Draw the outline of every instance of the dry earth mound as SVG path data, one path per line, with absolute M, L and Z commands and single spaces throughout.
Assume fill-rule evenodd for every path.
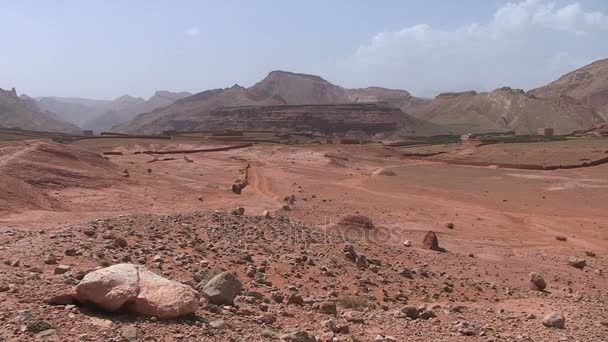
M 76 147 L 47 142 L 33 141 L 19 141 L 0 145 L 0 184 L 3 190 L 0 194 L 0 209 L 31 208 L 59 209 L 62 205 L 45 194 L 48 189 L 59 189 L 71 187 L 92 188 L 106 187 L 124 181 L 119 171 L 118 167 L 98 154 Z

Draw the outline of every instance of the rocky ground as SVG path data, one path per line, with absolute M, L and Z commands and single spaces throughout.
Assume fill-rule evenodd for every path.
M 260 340 L 313 341 L 312 335 L 321 341 L 604 341 L 608 335 L 606 292 L 598 285 L 604 283 L 605 257 L 589 251 L 583 270 L 568 265 L 568 261 L 556 258 L 554 267 L 540 266 L 534 270 L 543 275 L 548 287 L 542 291 L 531 288 L 529 279 L 493 277 L 495 272 L 473 256 L 427 250 L 421 241 L 412 241 L 411 247 L 380 244 L 369 231 L 344 236 L 319 230 L 283 217 L 243 216 L 217 212 L 200 212 L 187 215 L 136 215 L 100 220 L 48 230 L 19 231 L 3 230 L 1 235 L 0 318 L 2 322 L 0 337 L 7 341 L 44 340 L 73 341 L 185 341 L 208 340 L 245 341 Z M 197 288 L 223 270 L 234 273 L 244 286 L 232 305 L 219 306 L 211 304 L 203 295 L 195 315 L 165 322 L 154 317 L 138 317 L 127 312 L 108 314 L 80 304 L 55 305 L 46 303 L 69 291 L 90 271 L 118 263 L 132 263 L 145 266 L 155 273 Z M 543 326 L 543 317 L 555 312 L 565 317 L 565 329 Z
M 0 160 L 0 174 L 11 177 L 0 198 L 0 341 L 52 340 L 61 341 L 278 341 L 388 341 L 607 341 L 608 313 L 606 309 L 608 234 L 606 165 L 573 170 L 533 171 L 448 165 L 404 158 L 399 151 L 376 146 L 259 146 L 233 151 L 193 154 L 157 160 L 136 152 L 143 149 L 185 149 L 206 147 L 210 144 L 103 139 L 67 149 L 58 143 L 14 153 L 9 148 Z M 111 167 L 98 167 L 109 162 L 89 152 L 116 151 L 124 154 L 108 156 Z M 98 308 L 118 299 L 123 299 L 111 313 Z M 560 145 L 546 144 L 546 152 L 561 151 Z M 112 277 L 98 275 L 122 264 Z M 231 188 L 238 180 L 245 185 L 237 194 Z

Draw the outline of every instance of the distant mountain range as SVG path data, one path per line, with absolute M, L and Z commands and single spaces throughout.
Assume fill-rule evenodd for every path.
M 35 100 L 25 95 L 18 96 L 16 89 L 13 88 L 11 91 L 0 89 L 0 126 L 7 128 L 19 128 L 27 130 L 60 132 L 75 133 L 82 133 L 81 129 L 75 125 L 67 122 L 48 112 L 41 111 L 38 106 Z
M 304 123 L 306 115 L 301 110 L 307 108 L 310 119 L 322 122 L 327 121 L 335 122 L 341 119 L 335 115 L 348 115 L 348 124 L 354 126 L 354 118 L 341 108 L 328 106 L 339 104 L 381 102 L 391 104 L 403 118 L 400 122 L 416 123 L 429 128 L 420 121 L 399 110 L 401 109 L 410 110 L 426 104 L 428 100 L 412 97 L 407 91 L 380 88 L 348 89 L 333 84 L 318 76 L 281 71 L 273 71 L 265 78 L 248 89 L 237 85 L 230 88 L 210 90 L 177 101 L 169 106 L 139 115 L 129 123 L 115 126 L 113 130 L 130 133 L 155 133 L 167 130 L 187 130 L 217 127 L 231 128 L 225 125 L 218 125 L 217 110 L 226 107 L 248 106 L 247 111 L 224 111 L 227 121 L 239 123 L 238 127 L 273 129 L 279 130 L 285 128 L 297 126 L 303 129 L 315 130 L 320 125 Z M 361 124 L 370 118 L 385 112 L 377 107 L 375 114 L 369 114 L 369 107 L 361 106 L 350 106 L 350 110 L 355 114 L 360 113 Z M 291 116 L 298 120 L 297 125 L 279 119 L 275 115 L 271 120 L 268 106 L 275 111 L 285 111 L 285 116 Z M 416 130 L 411 125 L 407 127 L 395 127 L 415 134 Z M 304 105 L 325 105 L 294 108 L 287 107 Z M 250 107 L 260 107 L 259 112 Z M 276 122 L 273 127 L 269 122 Z M 391 116 L 396 113 L 391 110 Z M 238 121 L 233 116 L 239 117 Z
M 230 88 L 209 90 L 195 94 L 160 91 L 147 100 L 126 95 L 111 101 L 49 97 L 16 100 L 16 95 L 2 95 L 12 99 L 10 112 L 7 104 L 0 103 L 0 125 L 35 126 L 50 130 L 75 130 L 77 126 L 98 131 L 109 130 L 126 133 L 159 133 L 166 130 L 180 130 L 231 129 L 247 128 L 321 130 L 325 124 L 335 127 L 341 122 L 350 127 L 365 127 L 366 120 L 370 120 L 368 130 L 389 117 L 397 124 L 387 133 L 428 134 L 455 134 L 512 130 L 519 134 L 531 134 L 541 127 L 551 127 L 561 134 L 588 128 L 595 124 L 608 121 L 608 59 L 598 61 L 570 73 L 547 85 L 527 92 L 506 87 L 485 93 L 470 91 L 458 93 L 443 93 L 432 99 L 414 97 L 407 91 L 376 87 L 349 89 L 331 83 L 318 76 L 281 71 L 270 72 L 263 80 L 248 88 L 236 85 Z M 18 112 L 26 112 L 39 118 L 36 125 L 13 117 Z M 364 106 L 370 103 L 378 103 L 378 106 Z M 387 110 L 387 105 L 397 110 Z M 396 113 L 401 119 L 395 121 Z
M 406 91 L 374 87 L 359 89 L 348 89 L 333 84 L 318 76 L 280 71 L 272 71 L 266 78 L 249 88 L 234 86 L 230 88 L 207 91 L 180 100 L 169 106 L 136 116 L 130 123 L 114 126 L 114 130 L 127 133 L 158 133 L 165 130 L 186 130 L 212 128 L 227 125 L 218 125 L 217 113 L 222 107 L 253 106 L 282 108 L 287 117 L 295 112 L 285 105 L 305 105 L 383 102 L 400 109 L 404 118 L 411 123 L 410 116 L 435 125 L 435 134 L 455 134 L 497 131 L 514 131 L 519 134 L 532 134 L 542 127 L 553 127 L 560 135 L 586 128 L 606 120 L 603 112 L 608 103 L 608 81 L 608 62 L 600 61 L 586 67 L 568 75 L 556 82 L 528 93 L 521 90 L 504 87 L 488 93 L 479 93 L 472 91 L 457 93 L 444 93 L 431 100 L 415 97 Z M 268 112 L 267 108 L 256 112 L 250 108 L 245 111 L 223 111 L 227 121 L 233 122 L 236 127 L 263 127 L 269 129 L 268 122 L 260 122 Z M 421 134 L 429 129 L 417 130 L 412 127 L 399 127 L 412 134 Z M 277 119 L 274 111 L 272 120 L 277 122 L 275 129 L 281 129 L 286 123 Z M 344 112 L 331 110 L 327 107 L 322 107 L 326 116 Z M 310 113 L 318 119 L 321 113 Z M 234 119 L 234 115 L 239 117 L 239 125 Z
M 187 92 L 177 93 L 165 91 L 157 91 L 150 99 L 146 100 L 125 95 L 111 101 L 74 98 L 46 97 L 37 98 L 38 106 L 43 110 L 53 113 L 64 120 L 75 124 L 85 129 L 90 129 L 99 132 L 108 130 L 114 125 L 129 121 L 134 118 L 137 114 L 148 112 L 171 104 L 177 100 L 193 95 Z

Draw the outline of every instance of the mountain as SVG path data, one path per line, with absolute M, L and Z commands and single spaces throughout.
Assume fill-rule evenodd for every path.
M 210 130 L 214 131 L 231 130 L 238 130 L 259 131 L 270 130 L 274 131 L 281 130 L 318 133 L 326 135 L 353 136 L 362 137 L 373 136 L 384 137 L 396 134 L 409 135 L 416 133 L 423 134 L 434 128 L 422 121 L 403 113 L 399 108 L 387 103 L 356 103 L 334 104 L 252 106 L 224 107 L 212 110 L 205 115 L 197 116 L 195 120 L 189 121 L 186 125 L 192 130 Z
M 9 91 L 0 89 L 0 126 L 10 128 L 16 127 L 27 130 L 46 131 L 72 133 L 81 133 L 82 131 L 79 127 L 64 121 L 58 118 L 51 113 L 40 110 L 35 99 L 29 97 L 25 95 L 18 96 L 14 88 Z
M 268 74 L 266 78 L 249 88 L 234 86 L 230 88 L 205 91 L 178 101 L 167 107 L 139 115 L 129 123 L 116 126 L 112 129 L 119 132 L 134 133 L 157 133 L 167 130 L 184 130 L 205 129 L 204 123 L 210 123 L 209 116 L 211 112 L 224 107 L 257 106 L 272 106 L 289 105 L 293 106 L 308 105 L 320 105 L 374 102 L 384 102 L 398 108 L 405 108 L 409 110 L 417 106 L 425 104 L 427 100 L 419 99 L 404 91 L 380 88 L 348 89 L 335 85 L 318 76 L 281 71 L 273 71 Z M 339 108 L 321 107 L 312 106 L 297 108 L 286 107 L 273 107 L 275 112 L 280 108 L 287 111 L 284 115 L 288 116 L 303 108 L 313 111 L 309 115 L 326 115 L 330 113 L 345 114 Z M 281 120 L 275 120 L 277 130 L 287 123 Z M 230 111 L 225 114 L 236 115 L 244 119 L 241 115 Z M 314 111 L 322 109 L 323 113 Z M 267 111 L 263 108 L 260 113 Z M 248 121 L 243 125 L 249 125 Z M 282 121 L 281 126 L 277 123 Z
M 167 130 L 192 130 L 194 126 L 198 127 L 198 123 L 202 121 L 205 115 L 214 109 L 222 107 L 241 106 L 268 105 L 278 105 L 287 103 L 279 96 L 269 96 L 266 94 L 260 94 L 252 92 L 240 86 L 236 85 L 231 88 L 208 90 L 177 101 L 169 106 L 136 116 L 131 122 L 113 127 L 112 131 L 135 133 L 157 133 Z
M 350 102 L 386 102 L 400 108 L 404 113 L 413 113 L 419 111 L 421 107 L 423 107 L 430 103 L 430 100 L 413 96 L 408 92 L 404 90 L 399 90 L 376 87 L 367 87 L 369 88 L 353 89 L 346 89 L 347 94 Z
M 565 95 L 545 98 L 540 98 L 520 90 L 504 87 L 488 93 L 478 93 L 473 91 L 458 93 L 444 93 L 439 95 L 428 104 L 413 114 L 418 118 L 438 124 L 451 126 L 453 133 L 457 134 L 469 132 L 473 133 L 487 131 L 512 130 L 519 134 L 535 134 L 538 128 L 545 127 L 553 127 L 557 134 L 568 134 L 576 130 L 587 128 L 603 121 L 596 111 L 573 98 Z
M 148 112 L 161 107 L 167 106 L 179 99 L 192 95 L 186 92 L 181 92 L 177 93 L 165 91 L 157 91 L 150 99 L 146 100 L 125 95 L 113 100 L 96 100 L 76 98 L 44 97 L 37 99 L 39 106 L 43 109 L 53 113 L 64 120 L 77 124 L 86 129 L 91 129 L 98 132 L 109 130 L 112 126 L 120 123 L 127 122 L 134 118 L 138 114 Z
M 555 97 L 565 95 L 572 97 L 593 108 L 608 121 L 608 59 L 603 59 L 590 64 L 565 75 L 553 82 L 545 86 L 529 91 L 529 93 L 538 97 Z
M 283 71 L 271 71 L 267 77 L 247 90 L 260 97 L 274 97 L 279 98 L 292 105 L 309 104 L 318 104 L 345 103 L 350 102 L 346 90 L 329 82 L 318 76 L 294 73 Z

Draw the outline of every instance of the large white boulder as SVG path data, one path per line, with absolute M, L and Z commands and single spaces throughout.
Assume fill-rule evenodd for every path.
M 143 266 L 128 264 L 117 264 L 87 274 L 76 287 L 75 291 L 77 301 L 94 305 L 108 311 L 113 311 L 124 309 L 140 315 L 149 316 L 154 316 L 160 319 L 170 319 L 194 314 L 198 307 L 199 293 L 189 286 L 162 277 L 150 271 Z

